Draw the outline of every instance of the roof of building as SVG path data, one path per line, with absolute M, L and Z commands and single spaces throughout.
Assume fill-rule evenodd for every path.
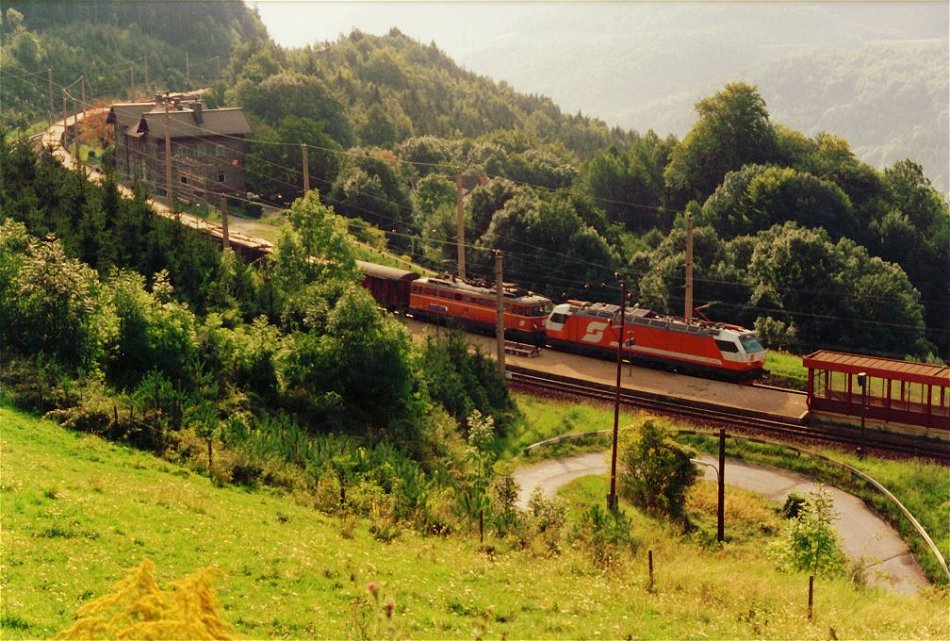
M 242 136 L 251 133 L 250 126 L 242 110 L 238 108 L 204 109 L 200 107 L 196 108 L 184 104 L 169 111 L 167 118 L 171 138 L 188 138 L 214 136 Z M 132 135 L 147 133 L 148 135 L 161 138 L 165 137 L 166 117 L 165 108 L 153 104 L 150 111 L 142 113 L 138 122 L 131 125 L 126 133 Z
M 107 123 L 115 125 L 117 130 L 121 129 L 123 130 L 138 123 L 142 115 L 155 107 L 155 102 L 146 102 L 142 103 L 116 103 L 111 106 L 110 111 L 107 117 Z
M 803 364 L 810 369 L 816 369 L 846 372 L 854 374 L 862 372 L 872 377 L 894 380 L 900 380 L 946 387 L 950 386 L 950 366 L 920 363 L 877 357 L 866 356 L 823 350 L 819 350 L 803 358 Z

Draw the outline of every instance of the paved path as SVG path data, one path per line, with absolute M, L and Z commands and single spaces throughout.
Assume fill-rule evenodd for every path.
M 851 559 L 861 562 L 872 585 L 884 587 L 902 594 L 912 594 L 929 583 L 907 546 L 894 529 L 867 507 L 859 498 L 833 487 L 824 486 L 831 494 L 838 516 L 835 522 L 843 552 Z M 544 496 L 549 498 L 555 496 L 560 488 L 571 481 L 582 476 L 606 474 L 608 470 L 609 453 L 599 452 L 551 460 L 517 469 L 513 476 L 520 486 L 519 504 L 524 508 L 536 486 L 540 485 Z M 816 487 L 817 483 L 805 477 L 781 470 L 753 465 L 733 459 L 727 459 L 725 473 L 726 485 L 760 493 L 775 503 L 783 503 L 790 493 L 804 494 Z M 716 471 L 704 464 L 703 468 L 706 480 L 716 482 Z M 701 460 L 716 466 L 719 459 L 704 454 Z

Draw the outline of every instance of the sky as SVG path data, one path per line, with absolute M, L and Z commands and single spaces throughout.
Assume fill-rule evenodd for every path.
M 298 47 L 319 42 L 336 40 L 339 35 L 347 35 L 355 28 L 371 34 L 382 35 L 395 26 L 405 34 L 425 43 L 435 40 L 441 49 L 455 56 L 469 46 L 475 46 L 489 34 L 491 38 L 504 33 L 506 22 L 523 15 L 551 10 L 553 3 L 533 2 L 522 3 L 508 2 L 452 2 L 420 1 L 410 2 L 388 1 L 365 2 L 359 1 L 295 0 L 246 0 L 248 5 L 257 9 L 270 34 L 279 45 L 286 47 Z

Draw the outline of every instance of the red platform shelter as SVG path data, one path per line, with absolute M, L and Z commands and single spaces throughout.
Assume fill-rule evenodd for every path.
M 816 418 L 857 424 L 862 420 L 862 406 L 867 427 L 882 427 L 942 438 L 950 437 L 950 367 L 821 350 L 804 357 L 803 363 L 808 369 L 808 406 L 810 415 Z

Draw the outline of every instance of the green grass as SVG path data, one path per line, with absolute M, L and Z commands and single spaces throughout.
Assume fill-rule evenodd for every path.
M 766 358 L 765 369 L 769 371 L 772 384 L 802 390 L 806 390 L 808 371 L 802 364 L 802 357 L 797 355 L 773 350 L 768 350 Z
M 614 420 L 613 408 L 607 404 L 590 404 L 580 405 L 573 401 L 548 399 L 526 394 L 515 393 L 515 399 L 524 416 L 505 443 L 503 457 L 515 457 L 520 456 L 526 446 L 548 439 L 565 435 L 612 429 Z M 573 440 L 535 450 L 530 456 L 534 458 L 552 458 L 585 451 L 592 451 L 609 446 L 609 437 L 601 437 L 579 440 Z M 623 427 L 634 423 L 638 413 L 621 409 L 619 425 Z
M 820 455 L 855 468 L 874 478 L 896 496 L 919 521 L 945 557 L 950 559 L 950 525 L 947 520 L 950 509 L 950 475 L 946 466 L 919 461 L 896 461 L 872 457 L 861 459 L 851 453 L 827 448 L 809 448 Z M 739 458 L 755 463 L 791 470 L 842 488 L 860 497 L 891 522 L 914 551 L 915 555 L 930 579 L 946 585 L 948 580 L 925 542 L 892 502 L 854 475 L 821 460 L 781 446 L 756 443 L 729 438 L 727 442 L 727 456 Z M 698 449 L 709 452 L 718 452 L 718 439 L 703 437 L 685 437 L 686 441 Z
M 405 531 L 389 545 L 373 540 L 366 522 L 358 523 L 349 537 L 341 535 L 339 521 L 273 492 L 213 487 L 207 479 L 143 453 L 63 429 L 0 403 L 2 541 L 0 629 L 3 639 L 48 638 L 71 623 L 80 605 L 109 591 L 112 584 L 147 557 L 155 561 L 160 585 L 211 564 L 223 570 L 216 587 L 227 619 L 241 638 L 355 638 L 354 603 L 365 598 L 368 582 L 379 582 L 384 599 L 394 599 L 396 636 L 416 638 L 673 638 L 698 637 L 827 638 L 832 627 L 840 638 L 948 638 L 947 595 L 938 591 L 907 599 L 855 588 L 843 580 L 819 582 L 814 623 L 805 618 L 806 576 L 776 574 L 761 554 L 761 537 L 739 540 L 720 549 L 680 538 L 646 516 L 634 515 L 642 546 L 609 571 L 597 570 L 583 551 L 566 546 L 560 557 L 548 558 L 512 543 L 488 539 L 495 552 L 488 555 L 474 537 L 436 538 Z M 657 567 L 657 590 L 645 591 L 645 550 L 653 549 Z M 603 487 L 590 491 L 602 497 Z

